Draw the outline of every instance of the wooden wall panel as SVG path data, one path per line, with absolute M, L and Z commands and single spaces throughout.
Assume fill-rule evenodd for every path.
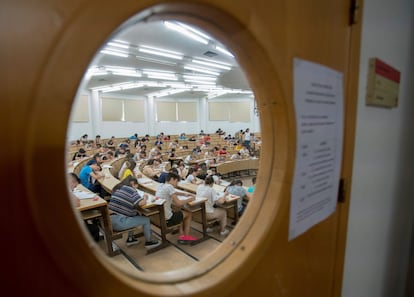
M 286 1 L 264 1 L 198 0 L 180 4 L 153 0 L 126 0 L 122 2 L 111 0 L 16 1 L 6 0 L 2 2 L 3 13 L 0 18 L 5 29 L 0 34 L 3 46 L 1 55 L 6 57 L 1 82 L 6 97 L 1 102 L 3 135 L 7 135 L 8 153 L 1 156 L 5 209 L 1 217 L 2 247 L 5 271 L 2 290 L 10 289 L 17 295 L 40 293 L 44 296 L 153 296 L 289 296 L 331 296 L 338 292 L 343 262 L 344 236 L 349 200 L 329 218 L 293 241 L 288 242 L 289 199 L 294 160 L 295 130 L 292 97 L 292 68 L 294 56 L 326 65 L 344 73 L 347 82 L 346 107 L 351 119 L 355 117 L 355 79 L 358 59 L 355 49 L 360 25 L 349 26 L 349 0 Z M 240 225 L 206 262 L 181 271 L 181 275 L 195 277 L 185 282 L 174 281 L 178 276 L 173 273 L 161 276 L 142 276 L 142 280 L 136 280 L 117 271 L 105 261 L 100 260 L 101 252 L 83 239 L 68 200 L 64 197 L 65 181 L 65 136 L 71 105 L 84 71 L 96 51 L 114 30 L 126 20 L 141 10 L 140 18 L 154 14 L 190 22 L 207 30 L 228 45 L 237 56 L 255 92 L 261 114 L 261 132 L 263 136 L 263 152 L 255 199 L 242 219 Z M 353 121 L 348 121 L 351 133 L 346 133 L 343 178 L 350 179 L 352 172 Z M 161 279 L 175 284 L 153 284 Z M 232 251 L 224 260 L 222 253 Z

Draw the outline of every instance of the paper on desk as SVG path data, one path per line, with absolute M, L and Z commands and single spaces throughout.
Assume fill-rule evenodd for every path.
M 96 196 L 96 194 L 91 192 L 87 192 L 75 189 L 73 192 L 73 193 L 77 198 L 82 199 L 88 199 L 92 198 Z
M 219 199 L 223 197 L 225 193 L 223 192 L 216 192 L 216 197 Z
M 153 200 L 155 201 L 151 202 L 157 205 L 162 205 L 165 201 L 165 199 L 156 199 L 158 200 Z
M 231 185 L 230 184 L 230 182 L 222 180 L 220 184 L 220 185 L 225 186 Z
M 137 189 L 136 189 L 139 195 L 142 197 L 146 194 L 144 191 Z
M 145 184 L 152 183 L 153 181 L 152 179 L 146 178 L 139 178 L 138 181 L 139 184 Z
M 112 168 L 114 168 L 110 165 L 108 164 L 104 164 L 103 163 L 102 168 L 109 168 L 107 169 Z
M 185 200 L 189 198 L 189 197 L 182 195 L 177 195 L 177 198 L 180 200 Z

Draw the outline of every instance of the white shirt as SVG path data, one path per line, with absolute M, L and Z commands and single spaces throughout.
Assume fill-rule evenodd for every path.
M 171 208 L 172 200 L 171 195 L 175 193 L 175 189 L 171 184 L 167 183 L 163 184 L 160 184 L 156 192 L 155 196 L 161 198 L 161 199 L 165 199 L 164 208 L 166 220 L 168 220 L 172 217 L 173 213 Z
M 207 201 L 205 202 L 206 208 L 206 212 L 209 213 L 213 213 L 214 211 L 214 207 L 213 207 L 218 198 L 217 194 L 214 188 L 203 184 L 204 185 L 199 185 L 196 192 L 196 196 L 199 197 L 207 198 Z

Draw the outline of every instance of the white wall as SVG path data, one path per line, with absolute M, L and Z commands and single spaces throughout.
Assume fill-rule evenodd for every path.
M 414 142 L 414 57 L 414 0 L 365 0 L 363 22 L 357 120 L 356 141 L 352 187 L 342 294 L 343 297 L 359 297 L 404 296 L 405 285 L 414 215 Z M 399 108 L 389 109 L 365 106 L 365 100 L 367 81 L 368 58 L 377 57 L 401 71 Z
M 205 99 L 200 99 L 198 111 L 198 122 L 157 122 L 154 120 L 155 116 L 155 107 L 151 100 L 143 97 L 137 97 L 122 95 L 117 95 L 116 98 L 128 99 L 132 100 L 137 99 L 139 100 L 146 99 L 146 116 L 145 122 L 140 123 L 134 122 L 101 122 L 101 116 L 100 95 L 96 92 L 89 94 L 90 108 L 89 113 L 90 121 L 87 123 L 71 123 L 68 128 L 68 140 L 74 140 L 79 139 L 83 134 L 88 134 L 89 139 L 94 139 L 95 135 L 101 135 L 102 138 L 108 138 L 112 136 L 120 137 L 133 135 L 135 133 L 141 136 L 147 134 L 152 135 L 156 135 L 163 131 L 167 135 L 176 135 L 182 132 L 189 134 L 198 134 L 202 128 L 207 133 L 213 133 L 219 128 L 229 133 L 233 134 L 242 129 L 250 128 L 251 132 L 260 132 L 260 126 L 259 119 L 254 113 L 254 100 L 249 97 L 234 99 L 227 99 L 224 101 L 251 101 L 251 122 L 237 123 L 214 121 L 208 121 L 208 105 Z M 115 96 L 106 96 L 110 98 Z M 189 98 L 184 101 L 189 101 Z

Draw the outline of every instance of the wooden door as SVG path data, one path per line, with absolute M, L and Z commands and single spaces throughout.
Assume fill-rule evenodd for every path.
M 352 167 L 359 47 L 360 22 L 350 26 L 351 0 L 288 0 L 260 1 L 203 0 L 178 3 L 150 0 L 135 1 L 89 0 L 37 1 L 5 1 L 3 6 L 2 53 L 6 76 L 1 79 L 6 97 L 1 100 L 3 138 L 9 153 L 2 155 L 2 176 L 5 206 L 1 224 L 3 237 L 9 244 L 2 244 L 5 272 L 4 285 L 20 295 L 37 292 L 45 296 L 148 296 L 152 294 L 160 296 L 340 296 Z M 184 20 L 204 28 L 226 43 L 237 55 L 254 89 L 261 112 L 261 127 L 264 140 L 257 186 L 257 201 L 242 219 L 246 224 L 235 232 L 212 259 L 218 263 L 212 270 L 202 265 L 203 273 L 199 275 L 192 269 L 183 271 L 188 280 L 161 284 L 151 283 L 164 277 L 165 281 L 174 280 L 174 275 L 155 276 L 151 279 L 137 280 L 116 271 L 105 261 L 99 260 L 100 250 L 92 250 L 81 236 L 68 200 L 59 197 L 65 187 L 65 137 L 70 108 L 85 69 L 95 52 L 118 26 L 138 12 L 141 19 L 151 16 Z M 289 201 L 294 162 L 295 126 L 292 96 L 293 88 L 293 61 L 297 57 L 322 64 L 344 73 L 346 119 L 342 176 L 345 181 L 345 203 L 339 205 L 333 215 L 294 240 L 288 242 Z M 226 249 L 233 251 L 224 259 L 219 255 Z

